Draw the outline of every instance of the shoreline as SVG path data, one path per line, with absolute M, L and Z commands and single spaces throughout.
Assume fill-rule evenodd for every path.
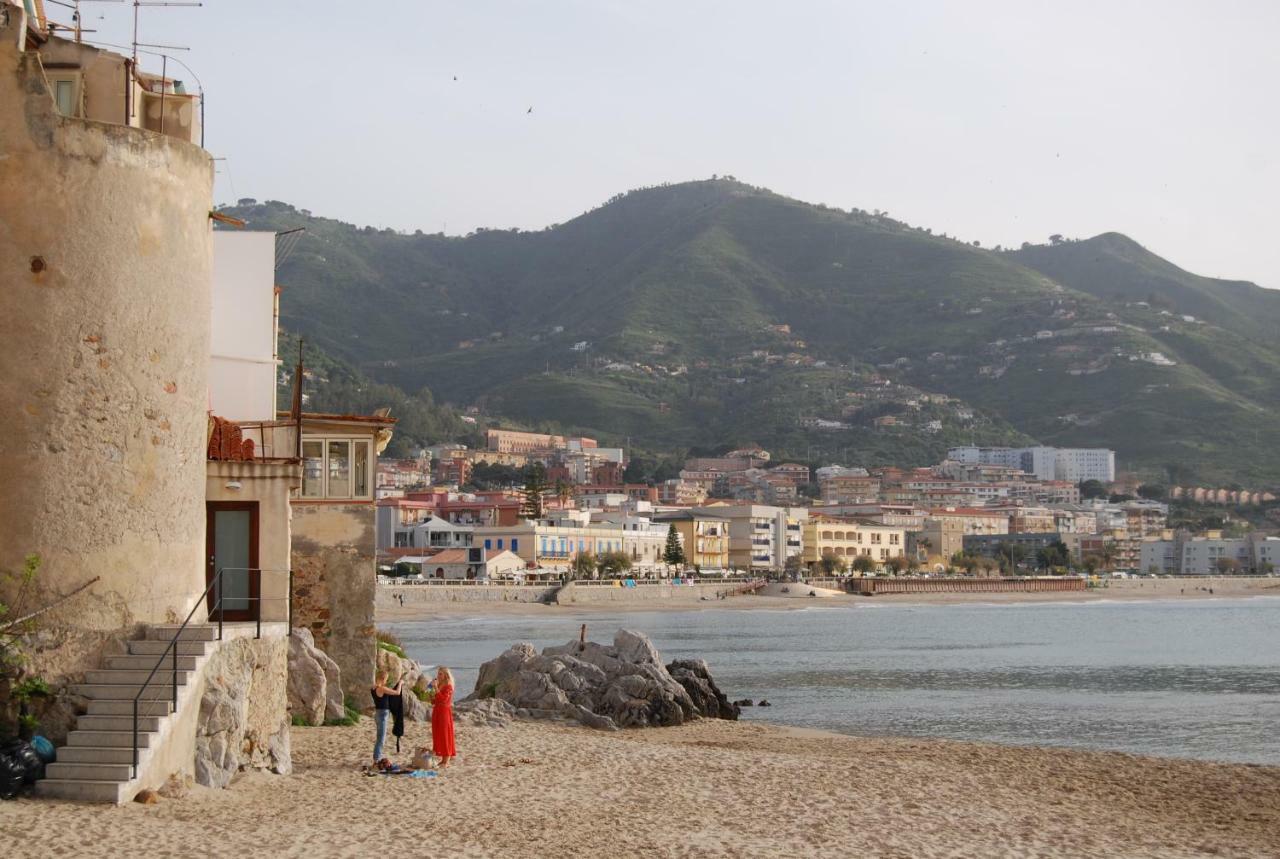
M 364 777 L 357 771 L 372 747 L 372 721 L 364 717 L 356 727 L 293 728 L 294 775 L 243 773 L 225 790 L 195 788 L 184 798 L 118 808 L 47 800 L 21 800 L 0 806 L 0 841 L 8 841 L 7 855 L 71 855 L 144 855 L 173 845 L 196 844 L 211 858 L 266 854 L 317 859 L 403 849 L 427 836 L 434 854 L 526 857 L 631 856 L 1020 856 L 1071 857 L 1104 855 L 1172 857 L 1215 855 L 1259 857 L 1280 855 L 1280 768 L 1037 747 L 1014 747 L 962 741 L 861 737 L 758 723 L 701 720 L 679 727 L 600 732 L 569 725 L 519 721 L 497 728 L 458 723 L 458 763 L 434 779 Z M 409 722 L 398 761 L 428 741 L 428 725 Z
M 1190 579 L 1118 580 L 1105 587 L 1066 592 L 980 592 L 885 594 L 867 597 L 845 594 L 824 597 L 743 595 L 716 601 L 674 596 L 670 599 L 629 602 L 621 601 L 559 605 L 518 602 L 425 602 L 402 606 L 379 603 L 375 615 L 378 623 L 414 622 L 457 617 L 564 616 L 719 610 L 746 611 L 783 611 L 819 608 L 858 608 L 893 605 L 961 605 L 1076 604 L 1167 601 L 1180 602 L 1230 599 L 1280 597 L 1280 578 L 1238 579 Z

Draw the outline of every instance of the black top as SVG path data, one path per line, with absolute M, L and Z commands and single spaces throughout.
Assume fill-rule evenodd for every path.
M 401 693 L 396 693 L 380 695 L 376 692 L 376 686 L 371 688 L 371 693 L 374 704 L 376 710 L 385 710 L 392 709 L 392 698 L 400 698 Z

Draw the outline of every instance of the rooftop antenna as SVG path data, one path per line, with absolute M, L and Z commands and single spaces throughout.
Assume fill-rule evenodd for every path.
M 152 45 L 138 42 L 139 12 L 141 7 L 201 7 L 203 2 L 185 2 L 181 0 L 133 0 L 133 36 L 132 40 L 133 50 L 132 58 L 135 68 L 137 64 L 139 45 L 157 48 L 186 50 L 190 49 L 178 46 Z M 97 3 L 105 0 L 92 0 Z

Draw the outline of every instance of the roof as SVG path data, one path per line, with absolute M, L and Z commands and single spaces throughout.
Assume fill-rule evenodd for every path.
M 469 563 L 469 553 L 467 549 L 456 549 L 445 549 L 429 554 L 399 557 L 398 562 L 416 564 L 464 564 Z
M 386 416 L 304 412 L 301 417 L 305 421 L 318 421 L 345 422 L 376 425 L 377 426 L 390 426 L 396 424 L 399 419 Z M 290 414 L 288 410 L 280 410 L 276 413 L 281 416 L 282 420 L 289 418 Z

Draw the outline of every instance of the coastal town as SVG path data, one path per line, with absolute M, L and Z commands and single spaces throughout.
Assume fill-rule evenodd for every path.
M 87 1 L 0 0 L 0 454 L 0 856 L 340 856 L 396 850 L 489 856 L 633 856 L 1274 855 L 1280 848 L 1280 772 L 1268 726 L 1276 690 L 1265 642 L 1280 583 L 1280 498 L 1270 490 L 1127 461 L 1125 446 L 1052 447 L 949 396 L 888 379 L 911 361 L 820 358 L 788 323 L 768 322 L 732 350 L 740 367 L 846 373 L 866 390 L 831 389 L 831 411 L 776 406 L 788 445 L 743 421 L 713 444 L 682 445 L 577 419 L 567 405 L 552 421 L 445 403 L 354 374 L 340 401 L 317 396 L 325 353 L 300 335 L 298 253 L 351 310 L 395 299 L 356 290 L 353 259 L 300 228 L 278 229 L 214 201 L 226 159 L 206 144 L 205 87 L 166 45 L 138 40 L 142 7 L 202 4 L 133 2 L 130 45 L 96 39 Z M 587 368 L 663 384 L 689 382 L 690 361 L 592 354 L 596 341 L 572 335 L 571 354 Z M 979 375 L 997 381 L 1017 365 L 1014 348 L 1077 338 L 1043 330 L 1001 339 Z M 808 444 L 815 437 L 865 430 L 885 442 L 883 457 Z M 420 262 L 422 302 L 474 287 Z M 1150 348 L 1097 360 L 1144 372 L 1181 366 Z M 1074 378 L 1100 374 L 1075 342 L 1069 345 Z M 1150 602 L 1147 615 L 1084 614 L 1092 608 Z M 466 336 L 456 349 L 480 354 L 504 339 Z M 1220 699 L 1241 691 L 1228 732 Z M 1089 303 L 1053 299 L 1062 319 Z M 289 160 L 293 141 L 277 140 L 271 158 Z M 957 319 L 997 309 L 985 296 Z M 934 365 L 960 362 L 943 343 Z
M 1255 531 L 1228 538 L 1221 530 L 1196 533 L 1169 527 L 1166 490 L 1116 478 L 1115 452 L 1103 449 L 958 447 L 937 465 L 919 468 L 823 466 L 771 462 L 770 452 L 754 446 L 687 460 L 677 477 L 656 485 L 625 483 L 626 451 L 599 446 L 595 439 L 489 428 L 484 450 L 447 443 L 424 448 L 414 460 L 379 460 L 375 482 L 378 562 L 384 576 L 485 582 L 598 577 L 663 578 L 684 574 L 789 576 L 1102 574 L 1199 576 L 1274 573 L 1280 538 Z M 501 489 L 480 490 L 471 485 L 472 471 L 497 465 L 535 480 Z M 308 468 L 318 476 L 324 465 L 317 458 Z M 671 533 L 680 552 L 667 552 Z

